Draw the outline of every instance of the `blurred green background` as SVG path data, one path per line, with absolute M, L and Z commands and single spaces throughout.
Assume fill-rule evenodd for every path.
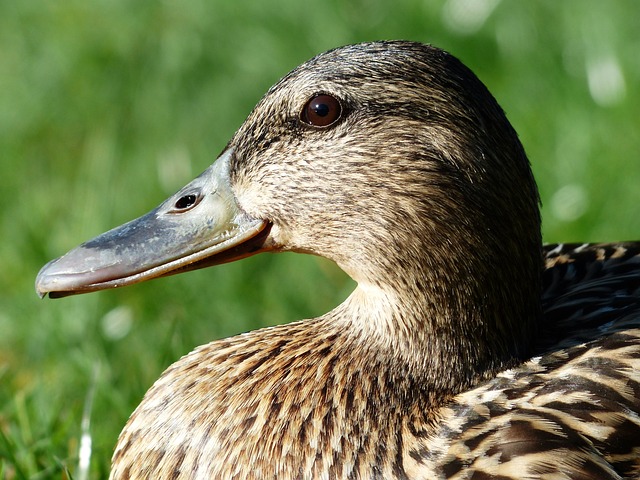
M 53 301 L 37 299 L 32 286 L 39 267 L 86 239 L 148 211 L 210 164 L 267 88 L 295 66 L 321 51 L 344 44 L 376 39 L 410 39 L 438 45 L 460 57 L 488 85 L 519 132 L 533 164 L 543 199 L 545 241 L 608 241 L 640 238 L 640 4 L 635 0 L 604 2 L 597 0 L 500 0 L 302 2 L 298 0 L 246 1 L 199 0 L 131 1 L 116 0 L 0 1 L 0 238 L 0 478 L 85 478 L 88 470 L 78 467 L 78 449 L 83 428 L 93 438 L 89 478 L 106 478 L 110 455 L 120 429 L 149 386 L 169 364 L 201 343 L 251 329 L 321 314 L 344 299 L 354 285 L 335 266 L 319 259 L 291 254 L 258 256 L 241 262 L 122 289 Z

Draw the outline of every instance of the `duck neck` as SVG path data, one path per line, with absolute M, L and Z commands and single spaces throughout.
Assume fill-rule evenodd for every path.
M 339 307 L 342 311 L 332 317 L 357 324 L 348 331 L 360 336 L 360 340 L 377 362 L 385 360 L 390 373 L 421 387 L 423 397 L 430 398 L 433 407 L 505 369 L 527 358 L 537 318 L 535 284 L 533 292 L 515 292 L 513 299 L 507 299 L 502 288 L 487 284 L 482 275 L 466 275 L 458 281 L 433 278 L 433 272 L 451 271 L 431 268 L 430 273 L 418 272 L 390 282 L 393 286 L 360 282 L 351 296 Z M 530 297 L 531 301 L 523 302 L 518 299 L 522 296 Z

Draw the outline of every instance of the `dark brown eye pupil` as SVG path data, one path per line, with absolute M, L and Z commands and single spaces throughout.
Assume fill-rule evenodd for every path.
M 342 112 L 342 108 L 340 102 L 333 96 L 325 94 L 313 96 L 306 104 L 301 114 L 301 120 L 310 125 L 317 127 L 326 127 L 332 125 L 340 119 Z

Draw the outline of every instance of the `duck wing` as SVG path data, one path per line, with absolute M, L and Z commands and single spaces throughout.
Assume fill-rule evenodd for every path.
M 555 331 L 556 338 L 581 337 L 588 341 L 591 330 L 597 329 L 596 336 L 625 327 L 626 322 L 637 323 L 640 316 L 640 242 L 628 242 L 605 244 L 558 244 L 544 246 L 545 264 L 542 299 L 544 321 L 548 332 Z
M 503 372 L 479 387 L 459 395 L 442 412 L 442 423 L 421 452 L 426 463 L 434 462 L 443 478 L 602 479 L 638 478 L 640 474 L 640 243 L 613 244 L 559 244 L 546 246 L 544 252 L 546 263 L 542 296 L 545 328 L 537 355 L 521 365 Z

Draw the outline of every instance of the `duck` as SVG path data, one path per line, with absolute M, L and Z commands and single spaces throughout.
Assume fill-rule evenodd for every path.
M 113 288 L 233 261 L 263 252 L 291 251 L 322 256 L 334 262 L 357 283 L 345 302 L 319 317 L 252 331 L 201 346 L 173 363 L 151 387 L 122 430 L 112 458 L 111 479 L 617 479 L 640 477 L 640 242 L 542 245 L 539 193 L 523 146 L 500 106 L 477 76 L 454 56 L 437 47 L 409 41 L 377 41 L 341 47 L 322 53 L 293 70 L 270 88 L 210 167 L 149 213 L 86 242 L 43 267 L 36 279 L 37 294 L 53 298 Z

